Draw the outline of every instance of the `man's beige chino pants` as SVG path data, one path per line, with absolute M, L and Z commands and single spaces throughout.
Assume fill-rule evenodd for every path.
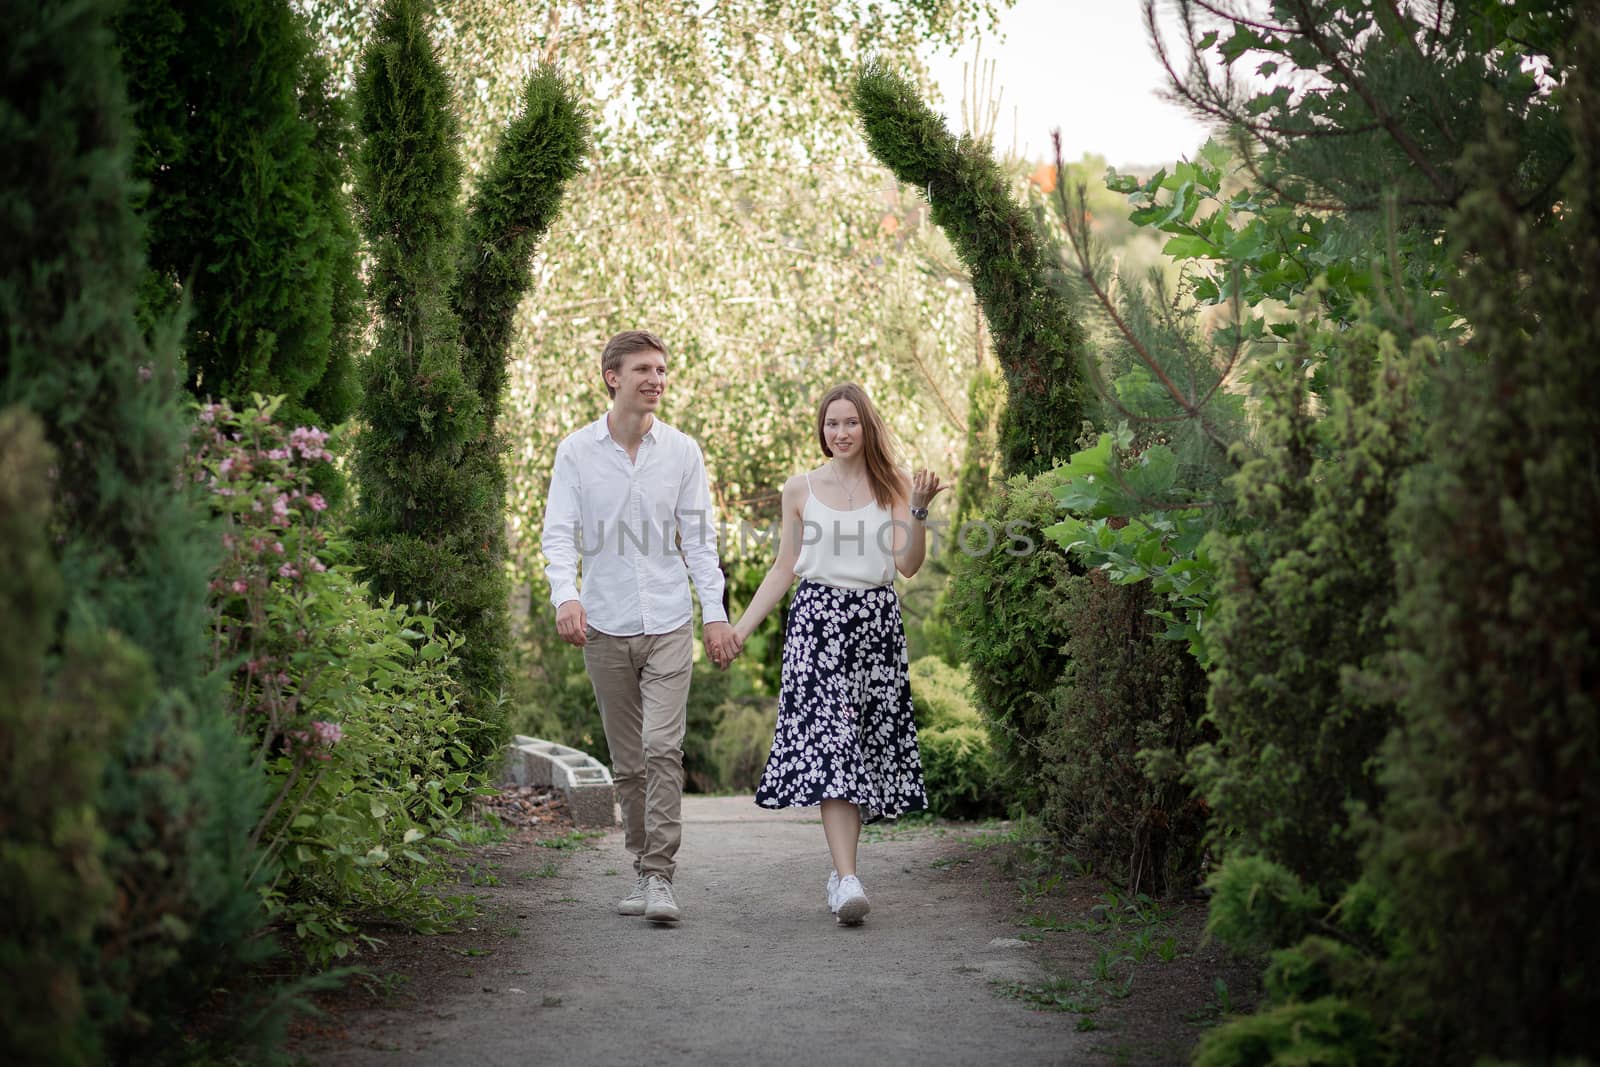
M 602 719 L 624 823 L 626 849 L 635 857 L 635 872 L 641 875 L 659 875 L 671 882 L 675 869 L 674 858 L 681 840 L 681 801 L 684 778 L 682 748 L 686 730 L 686 705 L 692 671 L 693 651 L 692 622 L 667 633 L 617 637 L 587 628 L 584 658 Z

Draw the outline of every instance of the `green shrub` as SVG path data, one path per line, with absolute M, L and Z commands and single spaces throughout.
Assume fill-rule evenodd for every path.
M 86 710 L 75 728 L 105 740 L 103 775 L 77 800 L 94 805 L 102 869 L 112 888 L 103 908 L 81 918 L 93 926 L 93 950 L 78 960 L 86 1028 L 98 1034 L 100 1061 L 155 1063 L 194 1054 L 199 1038 L 184 1015 L 267 953 L 260 897 L 249 882 L 249 834 L 261 811 L 260 776 L 250 771 L 230 721 L 219 712 L 220 690 L 205 674 L 207 631 L 206 579 L 215 551 L 199 509 L 176 479 L 187 434 L 174 324 L 158 323 L 151 342 L 135 314 L 145 269 L 137 220 L 124 82 L 107 22 L 112 4 L 28 0 L 0 5 L 0 129 L 6 130 L 0 176 L 0 410 L 19 404 L 36 415 L 55 454 L 48 536 L 66 599 L 49 620 L 39 619 L 51 652 L 48 684 Z M 219 1006 L 210 1013 L 207 1035 L 218 1035 L 239 1020 Z M 249 1024 L 268 1028 L 280 1015 L 253 1006 Z M 62 655 L 94 667 L 69 681 Z M 86 906 L 96 877 L 91 859 L 85 871 Z M 41 801 L 65 783 L 44 782 Z M 72 765 L 71 744 L 54 757 Z
M 223 520 L 224 557 L 212 582 L 217 664 L 231 678 L 229 709 L 265 773 L 273 800 L 251 836 L 261 847 L 255 861 L 276 919 L 296 932 L 303 953 L 316 965 L 346 956 L 359 946 L 358 917 L 379 918 L 421 930 L 441 929 L 471 909 L 430 890 L 448 871 L 429 851 L 438 844 L 450 847 L 464 800 L 480 786 L 468 741 L 475 725 L 461 709 L 451 671 L 462 638 L 445 633 L 428 615 L 367 601 L 359 585 L 338 565 L 345 548 L 323 527 L 324 501 L 312 488 L 317 470 L 331 458 L 324 432 L 303 426 L 288 431 L 274 422 L 279 399 L 236 413 L 225 403 L 202 408 L 190 475 L 208 485 Z
M 455 875 L 440 853 L 453 851 L 465 822 L 465 802 L 488 784 L 474 769 L 470 724 L 460 708 L 452 669 L 461 638 L 443 632 L 433 619 L 386 603 L 368 604 L 359 585 L 336 568 L 310 581 L 302 596 L 303 619 L 319 635 L 313 655 L 327 658 L 328 669 L 311 673 L 292 694 L 314 719 L 302 738 L 294 735 L 266 761 L 270 778 L 283 800 L 263 827 L 264 854 L 282 865 L 268 891 L 276 920 L 295 931 L 302 953 L 318 966 L 348 955 L 367 939 L 358 923 L 380 919 L 421 933 L 451 929 L 476 912 L 471 900 L 439 891 Z
M 509 726 L 515 732 L 575 747 L 609 765 L 609 752 L 581 650 L 562 641 L 547 618 L 535 618 L 513 645 L 511 657 Z M 533 604 L 545 603 L 535 589 Z
M 1325 997 L 1311 1002 L 1286 1004 L 1228 1022 L 1202 1036 L 1193 1061 L 1195 1067 L 1272 1067 L 1291 1063 L 1303 1067 L 1379 1067 L 1393 1060 L 1370 1014 L 1346 1000 L 1335 997 Z
M 1049 726 L 1049 696 L 1065 669 L 1067 632 L 1059 605 L 1073 575 L 1064 551 L 1040 532 L 1060 517 L 1054 489 L 1060 478 L 1052 471 L 1033 477 L 1019 474 L 997 488 L 977 524 L 968 528 L 964 544 L 959 530 L 952 534 L 958 556 L 949 595 L 952 623 L 961 635 L 963 659 L 967 662 L 978 704 L 998 759 L 1007 796 L 1015 803 L 1036 811 L 1042 795 L 1041 778 L 1045 763 L 1040 746 Z
M 504 523 L 505 474 L 500 456 L 509 447 L 497 429 L 515 311 L 530 285 L 532 251 L 558 212 L 565 183 L 579 171 L 588 142 L 588 120 L 565 82 L 548 69 L 532 74 L 524 87 L 521 110 L 505 131 L 463 218 L 457 199 L 463 169 L 451 85 L 428 33 L 429 5 L 413 0 L 387 0 L 380 11 L 356 81 L 362 135 L 355 192 L 374 261 L 368 295 L 378 314 L 375 345 L 364 366 L 363 420 L 356 465 L 361 488 L 356 534 L 361 570 L 376 596 L 431 604 L 443 623 L 464 637 L 458 665 L 465 703 L 479 725 L 472 749 L 482 763 L 495 759 L 506 734 L 508 627 Z
M 401 603 L 437 605 L 444 622 L 467 639 L 466 697 L 475 715 L 491 713 L 503 676 L 504 578 L 491 554 L 501 535 L 502 515 L 492 472 L 497 458 L 482 438 L 491 432 L 478 394 L 465 372 L 460 323 L 449 301 L 456 279 L 463 221 L 458 199 L 462 170 L 451 87 L 430 39 L 422 3 L 392 0 L 379 12 L 356 82 L 360 139 L 356 170 L 356 198 L 373 259 L 367 294 L 377 316 L 373 346 L 362 365 L 361 421 L 354 466 L 360 490 L 354 536 L 360 572 L 376 600 L 391 596 Z M 486 761 L 500 748 L 504 724 L 487 721 L 472 747 Z
M 1293 947 L 1274 951 L 1263 979 L 1267 995 L 1273 1003 L 1284 1004 L 1293 1001 L 1309 1002 L 1326 996 L 1341 995 L 1348 991 L 1370 988 L 1375 975 L 1372 960 L 1350 945 L 1328 937 L 1313 935 Z
M 707 749 L 717 791 L 753 792 L 758 784 L 773 742 L 777 713 L 775 703 L 769 699 L 748 699 L 744 701 L 723 703 L 718 710 L 717 724 Z
M 1207 932 L 1237 951 L 1265 954 L 1281 946 L 1293 945 L 1313 929 L 1326 912 L 1326 904 L 1319 895 L 1283 866 L 1257 856 L 1237 855 L 1225 862 L 1206 884 L 1214 895 L 1208 912 Z
M 966 669 L 952 667 L 940 658 L 930 655 L 912 662 L 909 672 L 922 764 L 931 814 L 954 818 L 980 818 L 1004 814 L 1005 808 L 997 757 L 974 702 Z
M 1351 816 L 1378 804 L 1377 751 L 1396 720 L 1392 688 L 1378 683 L 1394 642 L 1388 616 L 1394 602 L 1394 569 L 1388 520 L 1403 473 L 1418 459 L 1416 393 L 1434 346 L 1421 342 L 1406 354 L 1393 334 L 1365 320 L 1335 331 L 1349 365 L 1323 367 L 1322 412 L 1313 411 L 1303 367 L 1324 336 L 1299 331 L 1297 357 L 1261 367 L 1261 449 L 1231 480 L 1244 521 L 1214 539 L 1211 553 L 1219 583 L 1206 642 L 1212 658 L 1208 721 L 1215 739 L 1195 751 L 1191 766 L 1197 789 L 1211 807 L 1216 840 L 1226 850 L 1258 852 L 1334 897 L 1358 874 L 1361 838 Z
M 1054 608 L 1059 626 L 1066 631 L 1064 671 L 1052 693 L 1046 728 L 1039 746 L 1042 756 L 1043 818 L 1070 850 L 1106 870 L 1124 870 L 1130 891 L 1160 894 L 1189 887 L 1198 876 L 1205 828 L 1204 811 L 1182 779 L 1183 762 L 1199 739 L 1206 687 L 1204 673 L 1182 645 L 1162 637 L 1164 624 L 1149 612 L 1158 601 L 1147 583 L 1115 585 L 1099 571 L 1069 580 Z
M 288 418 L 328 428 L 349 416 L 353 397 L 349 352 L 359 294 L 357 282 L 357 246 L 345 194 L 347 117 L 322 82 L 326 72 L 302 20 L 282 0 L 215 0 L 202 4 L 177 4 L 167 0 L 134 0 L 120 11 L 115 24 L 138 134 L 134 173 L 145 185 L 138 207 L 144 222 L 156 315 L 169 315 L 181 299 L 186 308 L 188 384 L 198 394 L 245 404 L 253 393 L 284 395 Z
M 1004 797 L 998 785 L 999 769 L 987 732 L 977 724 L 961 724 L 919 732 L 920 753 L 928 798 L 928 811 L 934 815 L 949 818 L 975 819 L 1001 815 L 1005 812 Z
M 909 660 L 913 662 L 929 656 L 934 656 L 953 666 L 961 663 L 960 637 L 951 623 L 949 604 L 949 591 L 953 573 L 951 555 L 942 544 L 939 551 L 930 550 L 929 556 L 915 581 L 899 591 L 900 604 Z M 774 688 L 782 670 L 773 672 Z M 773 642 L 781 652 L 781 638 Z
M 1595 819 L 1600 803 L 1600 559 L 1593 547 L 1600 518 L 1600 382 L 1593 362 L 1600 347 L 1600 202 L 1592 178 L 1600 157 L 1600 30 L 1590 18 L 1577 26 L 1555 101 L 1577 148 L 1554 213 L 1535 217 L 1520 210 L 1503 186 L 1517 150 L 1497 133 L 1463 159 L 1477 183 L 1452 221 L 1464 268 L 1454 289 L 1472 329 L 1461 356 L 1442 368 L 1443 414 L 1428 428 L 1428 460 L 1408 476 L 1395 512 L 1402 719 L 1384 753 L 1386 798 L 1371 869 L 1388 894 L 1411 951 L 1396 962 L 1390 1001 L 1428 1017 L 1413 1051 L 1418 1061 L 1461 1062 L 1484 1055 L 1544 1062 L 1600 1050 L 1600 866 L 1595 861 Z
M 908 670 L 916 722 L 919 732 L 965 725 L 981 726 L 982 720 L 974 704 L 969 676 L 965 668 L 953 667 L 939 657 L 930 655 L 912 661 Z
M 111 632 L 74 629 L 57 656 L 51 649 L 64 592 L 48 536 L 52 496 L 49 468 L 55 461 L 37 418 L 16 407 L 0 413 L 0 617 L 5 628 L 0 644 L 0 677 L 6 678 L 7 696 L 0 704 L 0 826 L 0 909 L 9 917 L 0 941 L 0 977 L 8 991 L 0 1010 L 0 1047 L 8 1062 L 67 1064 L 99 1062 L 99 1037 L 85 1022 L 85 985 L 92 980 L 93 939 L 98 922 L 112 899 L 113 886 L 103 858 L 103 831 L 97 810 L 102 775 L 123 726 L 151 696 L 152 680 L 146 659 Z
M 763 691 L 761 664 L 741 655 L 725 670 L 720 670 L 707 658 L 700 656 L 695 659 L 686 710 L 686 732 L 683 746 L 686 787 L 699 792 L 725 792 L 735 787 L 723 777 L 718 755 L 714 751 L 713 746 L 729 706 L 755 705 L 764 706 L 775 701 L 774 696 Z M 598 720 L 591 692 L 590 713 Z M 766 740 L 770 745 L 770 731 Z

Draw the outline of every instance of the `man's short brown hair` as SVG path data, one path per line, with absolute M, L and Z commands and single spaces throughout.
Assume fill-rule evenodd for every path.
M 606 344 L 600 359 L 603 382 L 606 371 L 620 371 L 622 363 L 626 356 L 643 351 L 657 351 L 665 357 L 669 356 L 666 346 L 656 335 L 644 330 L 628 330 L 614 335 Z M 608 395 L 614 398 L 615 390 L 610 384 L 606 383 Z

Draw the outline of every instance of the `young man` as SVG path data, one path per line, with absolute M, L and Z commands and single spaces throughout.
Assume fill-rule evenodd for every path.
M 668 350 L 656 336 L 638 330 L 619 333 L 605 345 L 600 369 L 612 402 L 608 414 L 568 436 L 558 447 L 545 515 L 542 541 L 560 638 L 583 649 L 611 755 L 624 822 L 626 848 L 634 857 L 636 885 L 616 910 L 658 922 L 675 922 L 682 916 L 670 890 L 681 836 L 682 753 L 693 653 L 689 578 L 700 595 L 706 653 L 721 668 L 740 651 L 727 620 L 708 482 L 701 450 L 696 441 L 654 417 L 666 386 Z M 581 595 L 576 584 L 580 556 L 584 575 Z

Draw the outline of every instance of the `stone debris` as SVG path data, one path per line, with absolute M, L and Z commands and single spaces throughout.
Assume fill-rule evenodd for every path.
M 499 787 L 497 795 L 476 798 L 475 804 L 480 812 L 491 813 L 510 826 L 520 828 L 536 827 L 541 830 L 567 830 L 574 824 L 566 802 L 560 791 L 542 786 L 505 785 Z

